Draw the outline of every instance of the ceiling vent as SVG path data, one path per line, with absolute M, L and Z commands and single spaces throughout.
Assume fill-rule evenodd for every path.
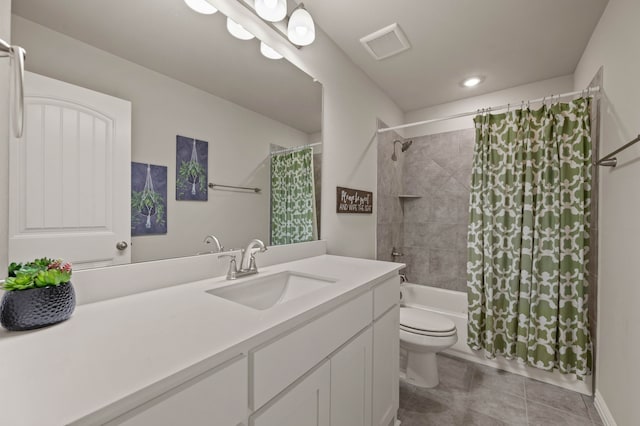
M 377 60 L 381 60 L 397 54 L 409 49 L 411 47 L 406 36 L 398 24 L 394 23 L 360 39 L 360 41 L 368 52 Z

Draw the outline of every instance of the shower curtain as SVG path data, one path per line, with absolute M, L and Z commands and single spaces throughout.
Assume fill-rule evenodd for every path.
M 579 379 L 591 374 L 592 348 L 588 325 L 587 298 L 588 257 L 589 253 L 592 151 L 590 131 L 590 100 L 582 98 L 571 102 L 544 106 L 538 110 L 523 109 L 502 114 L 482 114 L 475 117 L 476 137 L 472 174 L 468 236 L 468 345 L 475 350 L 484 350 L 487 357 L 503 356 L 546 370 L 558 369 L 561 373 L 575 373 Z
M 313 149 L 309 147 L 298 150 L 273 154 L 271 158 L 271 245 L 289 244 L 315 240 L 317 234 L 316 229 L 314 184 L 313 165 Z

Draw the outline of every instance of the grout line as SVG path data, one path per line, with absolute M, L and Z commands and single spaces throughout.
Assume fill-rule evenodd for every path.
M 553 411 L 556 411 L 560 413 L 565 414 L 572 417 L 582 419 L 586 419 L 591 423 L 593 423 L 593 421 L 587 410 L 587 412 L 584 416 L 567 410 L 549 405 L 543 402 L 537 401 L 530 401 L 536 404 L 545 407 Z M 526 401 L 528 402 L 528 398 Z
M 523 382 L 524 393 L 525 411 L 525 418 L 527 425 L 529 425 L 528 410 L 528 404 L 527 389 L 526 382 L 524 379 Z
M 467 386 L 467 394 L 468 394 L 472 391 L 477 371 L 475 367 L 475 366 L 468 364 L 468 367 L 466 368 L 471 368 L 471 376 L 469 382 Z

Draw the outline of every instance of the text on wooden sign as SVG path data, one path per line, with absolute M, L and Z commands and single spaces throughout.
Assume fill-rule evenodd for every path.
M 341 187 L 337 187 L 337 202 L 336 213 L 358 213 L 371 214 L 373 209 L 373 193 L 371 192 Z

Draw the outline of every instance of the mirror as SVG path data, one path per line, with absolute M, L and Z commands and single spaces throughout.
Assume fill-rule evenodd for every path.
M 112 252 L 117 241 L 124 249 L 114 255 L 115 261 L 102 255 L 84 256 L 78 267 L 93 267 L 194 255 L 211 252 L 214 244 L 204 242 L 206 236 L 214 234 L 227 249 L 240 248 L 253 238 L 276 243 L 298 242 L 295 237 L 282 237 L 296 232 L 271 226 L 282 218 L 282 197 L 289 197 L 291 190 L 282 183 L 291 180 L 283 175 L 304 151 L 309 180 L 293 190 L 294 196 L 302 190 L 312 211 L 308 218 L 309 229 L 298 240 L 306 241 L 319 238 L 322 90 L 321 84 L 284 59 L 272 60 L 260 54 L 260 40 L 242 41 L 231 36 L 226 28 L 226 17 L 220 13 L 203 15 L 194 12 L 183 1 L 127 0 L 13 0 L 12 42 L 27 50 L 27 71 L 131 102 L 131 195 L 129 201 L 132 236 L 108 243 L 107 251 Z M 41 164 L 50 166 L 40 188 L 30 191 L 30 195 L 40 191 L 44 200 L 53 193 L 64 199 L 69 188 L 52 185 L 57 172 L 47 157 L 53 148 L 49 146 L 42 155 Z M 58 221 L 63 233 L 67 222 L 78 220 L 77 209 L 98 191 L 88 185 L 79 201 L 61 202 Z M 67 151 L 66 138 L 63 134 L 58 157 L 68 162 L 76 154 Z M 42 253 L 22 249 L 22 257 L 57 256 L 55 250 Z M 43 115 L 44 122 L 58 119 L 46 106 L 31 113 Z M 107 185 L 116 196 L 124 194 L 115 175 Z M 66 162 L 59 173 L 77 169 L 77 164 Z M 27 198 L 23 222 L 28 222 L 31 199 Z M 69 186 L 83 185 L 69 177 Z M 30 171 L 25 179 L 34 180 Z M 10 261 L 19 260 L 10 254 Z M 296 158 L 283 161 L 285 156 Z

